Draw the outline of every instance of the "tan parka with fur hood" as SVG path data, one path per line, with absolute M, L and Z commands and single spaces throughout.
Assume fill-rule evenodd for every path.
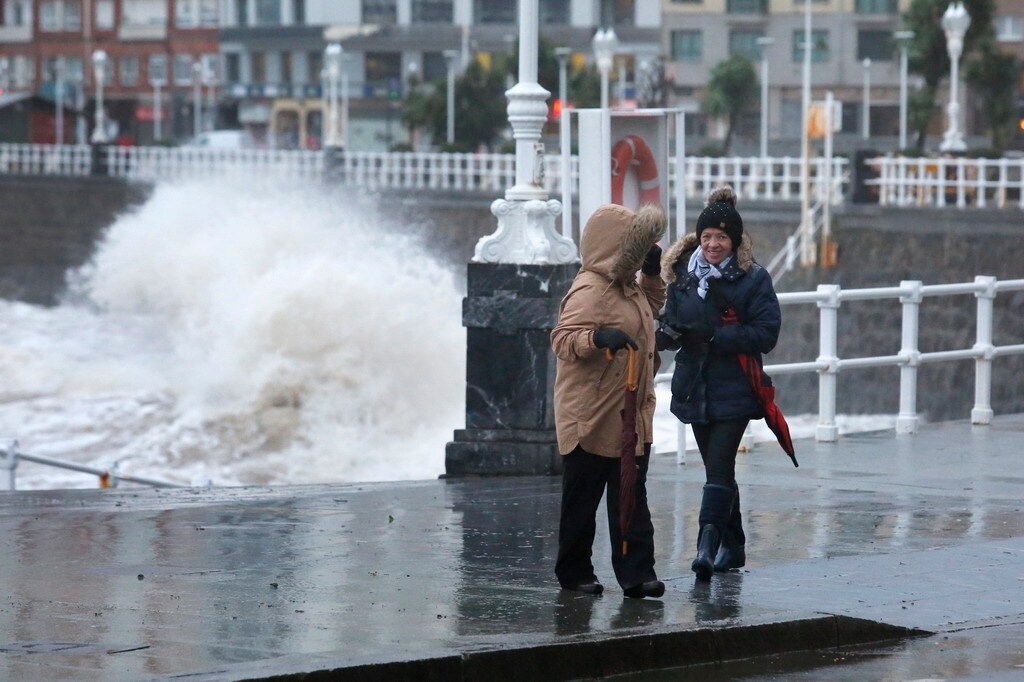
M 551 333 L 551 344 L 557 358 L 554 407 L 559 453 L 568 454 L 579 445 L 588 452 L 606 457 L 620 457 L 622 427 L 621 412 L 623 405 L 628 352 L 620 350 L 609 362 L 603 350 L 596 347 L 593 338 L 596 329 L 608 327 L 618 328 L 632 337 L 639 345 L 639 384 L 637 394 L 637 455 L 643 455 L 643 444 L 652 442 L 655 399 L 653 380 L 657 357 L 654 346 L 655 318 L 666 300 L 666 285 L 660 276 L 636 275 L 647 253 L 665 232 L 666 218 L 659 206 L 645 206 L 636 213 L 622 206 L 609 204 L 599 207 L 586 223 L 580 246 L 582 266 L 560 307 L 558 323 Z

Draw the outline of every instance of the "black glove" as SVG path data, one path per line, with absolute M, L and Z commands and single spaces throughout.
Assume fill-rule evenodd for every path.
M 634 350 L 638 350 L 638 345 L 634 339 L 620 329 L 614 328 L 602 328 L 594 332 L 593 338 L 595 346 L 616 352 L 628 346 Z
M 685 349 L 688 354 L 696 356 L 702 355 L 706 353 L 709 345 L 714 336 L 714 328 L 710 325 L 704 322 L 695 322 L 684 326 L 679 329 L 681 333 L 680 338 L 681 347 Z
M 655 334 L 655 345 L 657 351 L 674 350 L 678 349 L 680 346 L 680 342 L 679 337 L 674 337 L 662 329 L 658 329 Z
M 654 244 L 647 253 L 640 270 L 647 276 L 656 276 L 660 275 L 661 269 L 661 265 L 662 249 L 658 244 Z

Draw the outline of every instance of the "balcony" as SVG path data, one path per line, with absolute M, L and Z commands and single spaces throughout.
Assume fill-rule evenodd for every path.
M 118 36 L 119 40 L 132 41 L 161 40 L 167 38 L 167 26 L 166 21 L 160 23 L 138 24 L 122 24 L 118 31 Z
M 31 25 L 0 25 L 0 43 L 26 43 L 31 42 L 32 38 Z
M 763 15 L 768 13 L 768 0 L 728 0 L 727 5 L 727 13 L 732 14 L 748 14 Z

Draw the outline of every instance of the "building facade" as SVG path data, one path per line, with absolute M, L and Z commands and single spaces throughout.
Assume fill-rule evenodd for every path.
M 98 50 L 108 55 L 103 70 L 103 97 L 112 136 L 124 143 L 153 141 L 158 127 L 163 139 L 180 139 L 195 130 L 194 84 L 200 83 L 200 128 L 214 126 L 212 104 L 218 96 L 220 75 L 218 61 L 219 0 L 0 0 L 0 85 L 14 91 L 32 92 L 53 100 L 58 100 L 68 108 L 89 112 L 95 107 L 97 81 L 93 56 Z M 76 136 L 82 142 L 92 124 L 91 114 L 77 129 Z M 159 111 L 155 106 L 155 85 L 162 91 Z

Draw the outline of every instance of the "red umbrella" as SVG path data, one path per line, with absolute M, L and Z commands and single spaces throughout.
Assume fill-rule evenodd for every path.
M 780 445 L 792 460 L 795 467 L 799 466 L 795 456 L 795 451 L 787 422 L 781 410 L 775 402 L 775 389 L 767 376 L 763 371 L 763 365 L 759 356 L 750 354 L 737 354 L 737 358 L 753 389 L 756 397 L 765 415 L 765 422 L 775 435 Z M 723 311 L 722 316 L 723 325 L 739 324 L 739 317 L 733 308 L 728 308 Z M 765 383 L 764 379 L 768 379 L 769 383 Z
M 620 414 L 622 419 L 622 442 L 620 454 L 619 519 L 620 534 L 622 538 L 622 554 L 627 554 L 627 537 L 636 505 L 636 482 L 637 478 L 636 449 L 638 438 L 636 426 L 637 409 L 638 369 L 639 354 L 637 350 L 628 347 L 628 363 L 627 378 L 623 409 Z

